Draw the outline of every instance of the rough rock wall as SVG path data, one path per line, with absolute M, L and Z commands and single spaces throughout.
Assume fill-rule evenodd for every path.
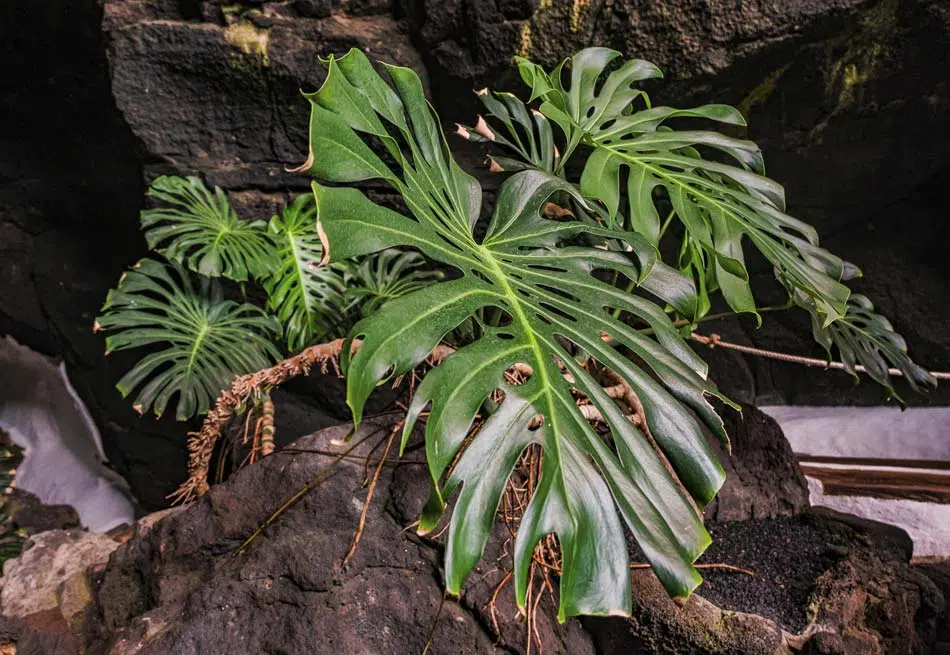
M 299 92 L 316 90 L 326 75 L 316 56 L 360 47 L 375 59 L 407 65 L 424 74 L 424 67 L 404 28 L 394 20 L 384 4 L 361 3 L 356 11 L 319 2 L 218 3 L 141 0 L 110 0 L 104 3 L 103 31 L 107 35 L 113 94 L 120 111 L 148 154 L 145 169 L 147 178 L 168 171 L 202 172 L 210 183 L 238 192 L 238 202 L 252 211 L 270 212 L 266 199 L 281 200 L 286 189 L 305 190 L 308 182 L 302 176 L 286 173 L 285 169 L 306 159 L 309 104 Z
M 372 442 L 384 439 L 397 413 L 366 421 L 356 438 L 358 460 L 343 460 L 327 478 L 238 553 L 243 542 L 281 504 L 335 460 L 326 450 L 348 433 L 346 424 L 314 434 L 240 472 L 193 504 L 148 516 L 117 542 L 103 536 L 56 532 L 41 534 L 21 558 L 8 564 L 0 609 L 0 652 L 14 644 L 18 653 L 138 655 L 180 653 L 419 653 L 431 636 L 430 653 L 538 653 L 537 645 L 528 648 L 525 620 L 514 610 L 513 584 L 504 582 L 511 567 L 511 537 L 501 523 L 458 600 L 442 600 L 442 539 L 417 536 L 411 527 L 425 501 L 429 482 L 419 459 L 421 442 L 413 439 L 407 459 L 382 468 L 358 548 L 345 566 L 342 561 L 351 546 L 366 496 L 363 455 L 381 452 Z M 632 573 L 633 605 L 631 618 L 602 617 L 556 623 L 553 598 L 545 593 L 537 612 L 533 632 L 543 643 L 543 652 L 565 655 L 663 653 L 690 655 L 766 655 L 795 652 L 832 655 L 889 655 L 928 652 L 946 619 L 944 595 L 932 581 L 909 566 L 911 543 L 902 530 L 827 511 L 777 519 L 754 519 L 712 526 L 716 541 L 704 562 L 727 562 L 756 571 L 756 576 L 707 569 L 705 585 L 684 604 L 673 603 L 650 570 L 639 568 Z M 783 467 L 770 465 L 775 476 Z

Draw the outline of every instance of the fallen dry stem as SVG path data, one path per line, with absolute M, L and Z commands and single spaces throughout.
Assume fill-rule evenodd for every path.
M 427 637 L 422 653 L 422 655 L 426 655 L 431 647 L 439 620 L 440 620 L 446 599 L 447 593 L 444 591 L 434 620 Z
M 375 430 L 365 437 L 355 442 L 345 451 L 341 453 L 327 466 L 319 472 L 304 486 L 267 518 L 263 524 L 257 528 L 253 534 L 235 551 L 235 555 L 241 555 L 250 544 L 283 514 L 308 494 L 312 490 L 326 479 L 339 464 L 359 446 L 377 434 L 381 430 Z
M 489 603 L 489 610 L 493 629 L 496 635 L 500 635 L 501 634 L 496 615 L 496 605 L 497 597 L 505 586 L 513 577 L 513 571 L 509 570 L 502 580 L 498 584 L 495 589 Z
M 756 577 L 756 573 L 750 570 L 724 563 L 703 563 L 692 565 L 697 569 L 712 569 L 728 571 Z M 652 568 L 650 564 L 646 563 L 635 563 L 630 565 L 631 569 L 647 569 Z
M 339 456 L 339 453 L 333 451 L 322 449 L 288 448 L 283 448 L 280 453 L 287 454 L 294 454 L 298 453 L 317 454 L 327 456 Z M 426 466 L 428 464 L 423 460 L 401 458 L 397 460 L 385 460 L 384 466 L 395 466 L 405 464 Z M 366 463 L 366 457 L 359 455 L 346 455 L 345 459 L 357 460 Z M 378 464 L 380 460 L 371 460 L 369 463 L 370 467 Z

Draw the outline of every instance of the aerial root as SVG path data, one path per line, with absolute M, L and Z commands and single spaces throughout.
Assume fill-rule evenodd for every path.
M 225 426 L 253 396 L 262 395 L 268 398 L 270 390 L 294 378 L 308 374 L 313 367 L 319 365 L 321 372 L 326 373 L 330 364 L 339 375 L 339 359 L 345 339 L 337 339 L 328 343 L 311 346 L 271 367 L 235 378 L 230 388 L 221 392 L 212 410 L 208 412 L 199 431 L 190 433 L 187 448 L 189 452 L 188 479 L 174 492 L 168 496 L 175 503 L 187 502 L 208 492 L 208 475 L 212 454 Z M 265 404 L 260 426 L 261 432 L 261 454 L 266 455 L 273 451 L 273 404 L 269 407 Z M 436 363 L 449 356 L 455 350 L 451 346 L 439 345 L 430 356 L 429 360 Z M 359 347 L 359 340 L 353 340 L 353 350 Z

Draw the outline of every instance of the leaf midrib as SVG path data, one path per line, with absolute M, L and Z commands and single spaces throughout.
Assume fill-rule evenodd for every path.
M 508 282 L 507 278 L 499 263 L 495 258 L 493 252 L 482 244 L 477 247 L 482 260 L 490 270 L 490 274 L 502 289 L 507 299 L 507 303 L 514 314 L 514 318 L 520 325 L 530 348 L 532 349 L 536 362 L 537 373 L 541 382 L 547 408 L 546 414 L 550 420 L 553 437 L 551 442 L 555 451 L 557 461 L 562 460 L 557 436 L 559 432 L 552 393 L 552 384 L 547 369 L 544 354 L 534 334 L 532 326 L 523 309 L 521 301 Z
M 300 254 L 294 232 L 287 230 L 287 239 L 295 264 L 295 269 L 299 285 L 299 289 L 307 316 L 307 321 L 311 328 L 315 327 L 315 322 L 313 314 L 315 310 L 309 294 L 307 291 L 307 284 L 303 272 L 304 262 Z
M 193 343 L 186 368 L 186 375 L 188 378 L 192 378 L 195 363 L 203 341 L 210 330 L 210 325 L 206 323 L 203 323 Z

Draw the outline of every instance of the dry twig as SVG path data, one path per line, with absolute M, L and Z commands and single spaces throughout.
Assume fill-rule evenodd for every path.
M 692 565 L 697 569 L 710 569 L 723 570 L 731 572 L 738 573 L 754 577 L 757 575 L 753 571 L 725 563 L 702 563 Z M 645 563 L 634 563 L 630 565 L 631 569 L 648 569 L 652 568 L 652 565 Z
M 340 463 L 358 447 L 376 434 L 381 430 L 376 430 L 352 444 L 348 449 L 338 454 L 334 460 L 320 471 L 303 487 L 271 514 L 235 552 L 235 556 L 242 554 L 253 541 L 259 536 L 285 512 L 306 496 L 312 490 L 324 481 Z
M 383 453 L 379 460 L 369 484 L 368 492 L 362 508 L 359 524 L 357 529 L 351 546 L 343 560 L 343 566 L 345 566 L 355 553 L 365 527 L 367 513 L 374 494 L 375 488 L 381 472 L 385 463 L 393 442 L 396 436 L 402 428 L 404 424 L 404 420 L 400 420 L 395 424 L 391 430 Z M 372 452 L 367 457 L 367 466 Z

